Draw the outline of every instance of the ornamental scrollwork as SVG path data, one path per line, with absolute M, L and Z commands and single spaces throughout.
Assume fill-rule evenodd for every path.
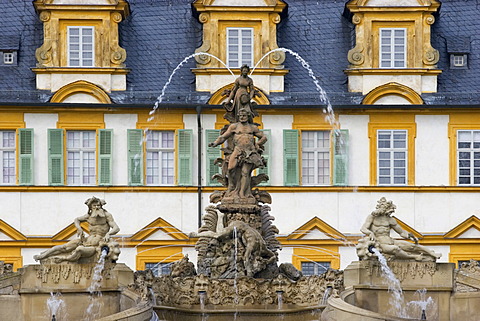
M 362 20 L 362 16 L 358 14 L 354 14 L 352 18 L 352 23 L 356 25 L 360 24 Z
M 362 45 L 357 45 L 356 47 L 348 51 L 348 60 L 351 64 L 356 65 L 361 65 L 363 64 L 365 60 L 365 56 L 363 53 L 364 49 Z
M 427 25 L 433 25 L 435 21 L 435 19 L 433 15 L 429 15 L 425 17 L 424 20 Z
M 435 65 L 439 60 L 439 51 L 429 46 L 426 46 L 428 47 L 424 50 L 423 61 L 426 65 Z
M 122 15 L 120 13 L 116 12 L 115 12 L 111 14 L 111 19 L 116 23 L 120 23 L 122 20 Z

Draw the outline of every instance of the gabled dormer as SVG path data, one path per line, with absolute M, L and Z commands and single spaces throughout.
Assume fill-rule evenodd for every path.
M 79 85 L 72 85 L 82 81 L 92 86 L 97 86 L 107 93 L 117 90 L 126 90 L 126 75 L 128 71 L 125 67 L 126 51 L 119 46 L 118 24 L 129 14 L 129 6 L 125 0 L 35 0 L 34 5 L 40 19 L 43 23 L 43 45 L 36 50 L 37 67 L 32 69 L 37 75 L 37 89 L 49 90 L 56 93 L 59 89 L 70 92 L 69 102 L 108 102 L 99 100 L 96 96 L 88 96 L 82 91 L 75 97 Z
M 436 0 L 404 0 L 400 1 L 384 0 L 352 0 L 347 3 L 345 13 L 355 26 L 355 47 L 348 52 L 349 67 L 345 71 L 349 79 L 349 92 L 361 92 L 366 95 L 373 90 L 379 91 L 385 85 L 394 83 L 409 88 L 419 94 L 437 92 L 437 77 L 441 72 L 436 65 L 439 59 L 439 52 L 431 46 L 431 27 L 435 21 L 434 15 L 439 10 L 440 2 Z M 408 104 L 408 98 L 403 102 L 399 100 L 400 92 L 391 92 L 395 97 L 391 102 Z M 384 93 L 390 93 L 392 88 L 387 88 Z M 388 103 L 384 94 L 382 103 Z M 370 98 L 368 103 L 372 103 Z
M 203 25 L 203 43 L 195 52 L 204 52 L 216 56 L 230 68 L 238 76 L 240 72 L 239 68 L 244 64 L 254 67 L 266 53 L 273 49 L 277 49 L 277 25 L 281 20 L 282 13 L 286 7 L 286 3 L 280 0 L 196 0 L 193 4 L 198 19 Z M 196 90 L 214 93 L 219 90 L 227 83 L 233 83 L 234 79 L 226 67 L 216 59 L 206 55 L 196 56 L 197 68 L 192 70 L 196 77 Z M 264 92 L 268 94 L 273 91 L 280 92 L 284 90 L 283 76 L 288 72 L 282 65 L 286 53 L 278 51 L 271 54 L 261 61 L 252 77 L 256 86 Z

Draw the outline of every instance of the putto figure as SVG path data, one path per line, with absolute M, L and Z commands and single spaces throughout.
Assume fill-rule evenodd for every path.
M 391 201 L 387 201 L 383 196 L 378 202 L 376 209 L 369 215 L 361 228 L 361 232 L 366 235 L 364 238 L 360 239 L 357 247 L 357 254 L 361 260 L 371 259 L 374 258 L 371 247 L 378 249 L 387 259 L 426 261 L 431 261 L 435 262 L 441 255 L 426 247 L 418 244 L 418 239 L 412 234 L 402 229 L 395 218 L 391 217 L 397 207 Z M 396 240 L 389 236 L 392 229 L 403 238 L 412 240 L 414 243 L 404 240 Z
M 78 239 L 71 240 L 65 244 L 56 246 L 39 254 L 34 256 L 35 261 L 42 261 L 46 259 L 51 258 L 56 264 L 64 261 L 73 262 L 77 262 L 81 259 L 95 257 L 95 253 L 99 255 L 103 248 L 108 247 L 108 258 L 115 262 L 118 259 L 119 251 L 118 243 L 111 239 L 111 236 L 117 234 L 120 229 L 109 212 L 102 207 L 107 203 L 104 200 L 94 197 L 86 199 L 85 203 L 88 207 L 88 211 L 85 215 L 75 218 L 74 224 L 77 229 L 77 233 Z M 86 237 L 80 224 L 87 221 L 89 225 L 89 235 Z

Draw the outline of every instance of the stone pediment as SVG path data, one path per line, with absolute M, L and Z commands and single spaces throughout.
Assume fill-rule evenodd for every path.
M 4 221 L 0 219 L 0 241 L 24 241 L 28 238 L 27 237 Z
M 71 240 L 72 239 L 77 238 L 76 236 L 77 230 L 74 224 L 75 223 L 72 223 L 54 235 L 52 236 L 52 240 L 57 241 Z M 88 234 L 89 232 L 89 227 L 87 222 L 83 222 L 82 221 L 81 226 L 84 232 Z
M 306 223 L 301 226 L 294 231 L 289 235 L 287 237 L 288 240 L 313 239 L 334 240 L 345 241 L 346 239 L 345 235 L 328 224 L 319 218 L 318 217 L 314 217 Z
M 189 240 L 188 236 L 177 228 L 163 219 L 159 217 L 130 237 L 132 241 L 160 240 Z
M 448 232 L 443 236 L 446 238 L 480 238 L 480 219 L 473 215 L 467 219 Z

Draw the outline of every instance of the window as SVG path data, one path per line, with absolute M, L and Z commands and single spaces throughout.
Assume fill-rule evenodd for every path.
M 146 179 L 147 185 L 174 185 L 174 131 L 148 131 L 146 137 Z
M 150 269 L 154 275 L 154 276 L 165 275 L 170 275 L 171 270 L 170 267 L 172 263 L 145 263 L 145 270 Z
M 467 67 L 467 54 L 451 54 L 450 57 L 450 68 L 455 69 L 466 69 Z
M 181 185 L 188 186 L 192 185 L 193 131 L 189 129 L 165 130 L 153 130 L 127 129 L 128 147 L 128 159 L 129 185 L 172 185 L 176 184 Z
M 458 177 L 458 185 L 475 185 L 480 184 L 480 130 L 459 130 L 457 133 L 457 151 L 458 167 L 457 171 Z
M 315 275 L 320 275 L 326 272 L 330 267 L 330 262 L 301 262 L 301 270 L 304 276 Z
M 12 52 L 4 52 L 3 55 L 3 60 L 4 64 L 13 64 L 14 62 L 14 53 Z
M 73 67 L 94 67 L 94 27 L 90 26 L 68 26 L 68 66 Z
M 16 184 L 16 169 L 15 165 L 16 161 L 15 156 L 15 131 L 0 131 L 0 154 L 1 160 L 2 170 L 0 174 L 1 180 L 1 184 Z
M 67 185 L 94 185 L 96 182 L 96 168 L 95 164 L 96 160 L 95 153 L 96 139 L 95 131 L 67 131 Z
M 302 143 L 302 185 L 323 185 L 330 184 L 330 131 L 301 131 Z
M 66 130 L 62 128 L 56 129 L 48 129 L 48 171 L 49 185 L 65 185 L 65 182 L 69 185 L 112 185 L 112 153 L 113 133 L 113 129 L 81 130 Z M 65 175 L 65 165 L 67 166 Z
M 406 68 L 406 28 L 380 28 L 380 68 Z
M 227 65 L 232 68 L 236 68 L 240 67 L 244 64 L 251 66 L 253 65 L 253 28 L 227 28 Z
M 407 185 L 407 144 L 408 130 L 377 130 L 377 175 L 377 181 L 379 185 Z
M 300 185 L 300 176 L 302 177 L 301 182 L 304 185 L 328 185 L 332 183 L 335 185 L 348 185 L 348 143 L 349 137 L 348 130 L 344 129 L 334 131 L 333 133 L 329 130 L 312 131 L 310 130 L 301 131 L 297 129 L 289 129 L 283 131 L 283 148 L 284 184 L 287 186 L 295 186 Z

